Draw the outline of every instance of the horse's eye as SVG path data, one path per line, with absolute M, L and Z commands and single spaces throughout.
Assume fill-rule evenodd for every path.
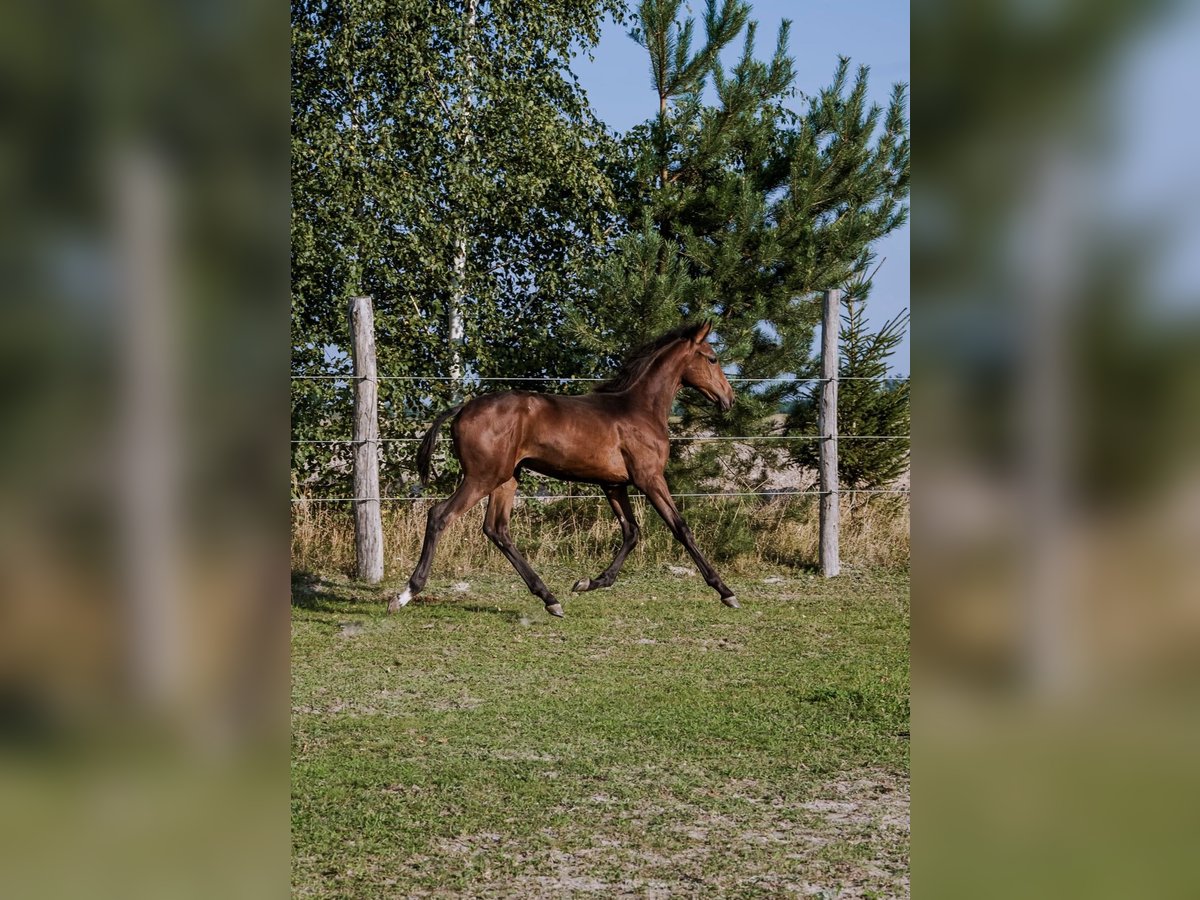
M 708 359 L 713 365 L 717 365 L 718 361 L 717 357 L 712 357 Z

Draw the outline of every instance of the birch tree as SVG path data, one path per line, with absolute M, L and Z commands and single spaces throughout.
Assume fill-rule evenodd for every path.
M 329 374 L 348 370 L 345 300 L 355 292 L 375 297 L 380 371 L 416 379 L 382 384 L 383 435 L 407 433 L 426 419 L 429 405 L 449 402 L 456 386 L 480 374 L 503 377 L 561 373 L 580 366 L 563 331 L 567 301 L 589 305 L 583 279 L 601 257 L 616 205 L 611 183 L 601 163 L 611 144 L 569 69 L 571 58 L 595 45 L 603 16 L 618 6 L 611 0 L 555 0 L 534 4 L 505 0 L 296 0 L 292 7 L 293 129 L 292 183 L 293 371 Z M 329 381 L 298 384 L 293 393 L 293 425 L 301 439 L 345 436 L 346 386 Z M 330 455 L 328 448 L 298 445 L 293 457 L 298 470 L 321 468 Z M 390 443 L 389 454 L 406 449 Z

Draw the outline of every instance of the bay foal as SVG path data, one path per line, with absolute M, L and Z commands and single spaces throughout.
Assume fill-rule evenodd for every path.
M 633 355 L 614 378 L 581 397 L 514 391 L 482 396 L 440 414 L 422 441 L 417 460 L 422 482 L 429 481 L 432 452 L 442 423 L 452 416 L 453 448 L 464 477 L 452 496 L 430 508 L 421 557 L 404 591 L 392 598 L 387 609 L 395 613 L 425 587 L 440 535 L 455 520 L 485 497 L 489 498 L 483 529 L 553 616 L 563 616 L 561 604 L 525 560 L 510 537 L 508 526 L 521 469 L 528 469 L 563 480 L 596 484 L 603 490 L 621 528 L 622 543 L 610 565 L 596 579 L 581 578 L 571 589 L 577 593 L 611 586 L 640 533 L 627 495 L 630 484 L 641 490 L 691 556 L 709 586 L 715 589 L 726 606 L 738 608 L 736 597 L 699 550 L 668 489 L 664 476 L 669 451 L 668 416 L 681 385 L 694 388 L 726 411 L 733 405 L 732 389 L 707 338 L 711 327 L 709 322 L 672 330 Z

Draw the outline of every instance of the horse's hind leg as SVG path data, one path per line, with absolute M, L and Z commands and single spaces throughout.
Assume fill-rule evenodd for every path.
M 561 605 L 517 549 L 509 533 L 508 527 L 518 482 L 514 477 L 491 492 L 483 528 L 486 535 L 501 551 L 521 576 L 533 594 L 540 598 L 551 615 L 561 617 L 563 613 Z
M 430 508 L 427 518 L 427 524 L 421 557 L 404 591 L 389 601 L 388 612 L 395 612 L 408 603 L 410 599 L 422 590 L 428 578 L 437 544 L 443 531 L 460 516 L 478 503 L 491 490 L 491 485 L 477 479 L 465 479 L 450 497 Z
M 575 593 L 610 587 L 614 582 L 628 554 L 637 544 L 640 532 L 629 500 L 627 487 L 620 486 L 613 488 L 604 488 L 605 494 L 620 526 L 622 534 L 622 543 L 610 565 L 596 579 L 580 578 L 572 588 Z

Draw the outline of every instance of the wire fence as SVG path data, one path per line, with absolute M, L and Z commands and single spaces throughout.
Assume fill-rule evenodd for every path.
M 339 374 L 307 374 L 290 376 L 291 380 L 335 380 L 350 381 L 354 380 L 383 381 L 415 381 L 458 382 L 469 385 L 479 382 L 517 382 L 596 383 L 610 380 L 601 377 L 547 376 L 466 376 L 462 377 L 446 376 L 390 376 L 378 375 L 373 378 L 366 376 L 357 376 L 352 373 Z M 729 383 L 818 383 L 832 380 L 843 381 L 908 381 L 910 376 L 885 376 L 840 376 L 835 379 L 814 377 L 808 378 L 779 377 L 763 378 L 754 378 L 735 376 L 726 376 Z
M 799 496 L 820 496 L 826 493 L 818 490 L 781 490 L 775 491 L 741 492 L 672 492 L 673 498 L 733 498 L 737 497 L 778 498 L 789 498 Z M 517 499 L 544 501 L 573 500 L 594 500 L 607 499 L 603 494 L 518 494 Z M 448 499 L 450 495 L 415 495 L 402 497 L 388 496 L 377 498 L 380 502 L 404 502 L 437 501 Z M 313 498 L 300 497 L 292 498 L 292 502 L 320 503 L 325 502 L 359 502 L 376 498 L 330 497 Z M 909 489 L 894 489 L 850 490 L 842 489 L 837 492 L 843 494 L 855 494 L 910 495 Z M 646 496 L 634 491 L 630 499 Z
M 670 436 L 669 440 L 675 442 L 744 442 L 758 440 L 826 440 L 834 438 L 818 435 L 770 435 L 718 436 Z M 291 444 L 336 444 L 397 443 L 420 442 L 423 438 L 415 437 L 357 439 L 292 439 Z M 837 435 L 836 440 L 887 440 L 908 439 L 908 435 Z
M 346 374 L 312 374 L 290 375 L 291 381 L 339 380 L 345 382 L 364 380 L 371 381 L 408 381 L 459 382 L 465 385 L 496 382 L 597 383 L 608 380 L 600 377 L 534 376 L 450 376 L 378 375 L 373 378 Z M 765 434 L 761 435 L 678 435 L 669 437 L 669 441 L 681 443 L 742 443 L 754 441 L 818 441 L 834 439 L 830 436 L 806 434 Z M 779 489 L 760 491 L 673 492 L 675 498 L 789 498 L 801 496 L 821 496 L 832 491 Z M 830 380 L 845 381 L 909 382 L 910 376 L 885 376 L 845 376 L 834 379 L 779 377 L 768 378 L 728 377 L 730 383 L 823 383 Z M 407 496 L 384 496 L 377 498 L 343 497 L 291 497 L 291 503 L 346 503 L 377 499 L 381 502 L 443 501 L 450 495 L 428 495 L 414 494 Z M 289 442 L 294 445 L 347 445 L 413 443 L 423 441 L 422 437 L 387 437 L 370 440 L 357 440 L 350 438 L 317 439 L 295 438 Z M 579 494 L 525 493 L 518 493 L 518 499 L 545 501 L 606 499 L 603 493 Z M 910 495 L 909 488 L 889 489 L 839 489 L 836 493 L 854 495 Z M 837 441 L 861 440 L 865 441 L 908 440 L 910 435 L 868 435 L 838 434 Z M 635 492 L 634 497 L 645 496 Z

